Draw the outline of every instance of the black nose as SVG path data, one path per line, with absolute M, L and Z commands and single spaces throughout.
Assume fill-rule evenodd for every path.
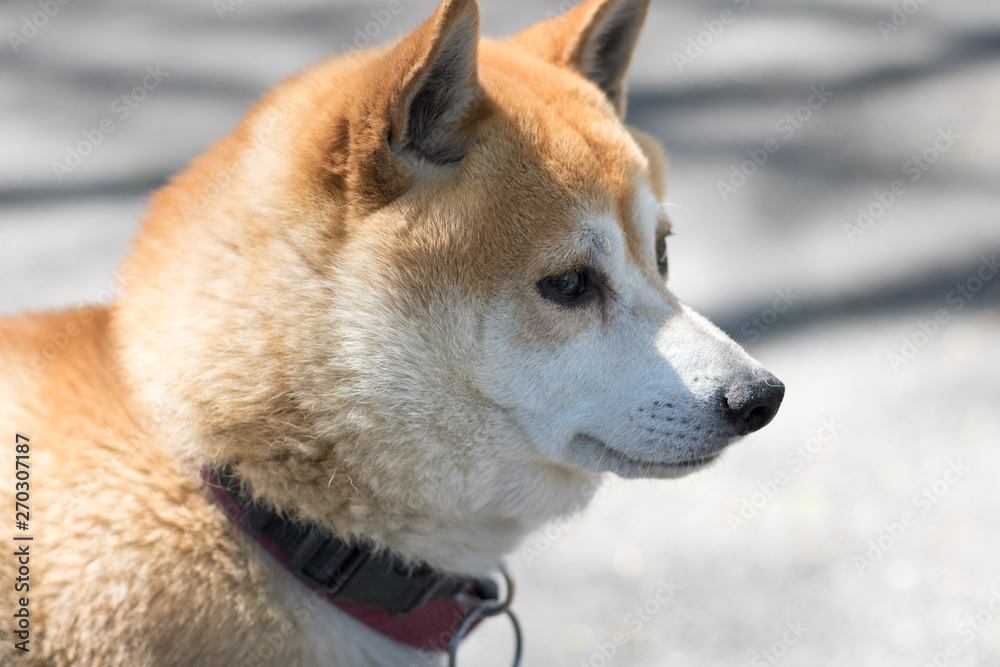
M 784 396 L 785 388 L 782 382 L 769 373 L 740 376 L 733 382 L 724 396 L 723 405 L 726 416 L 738 429 L 741 436 L 761 429 L 773 419 L 777 412 Z

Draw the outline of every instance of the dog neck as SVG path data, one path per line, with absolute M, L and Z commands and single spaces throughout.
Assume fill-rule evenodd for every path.
M 495 570 L 506 554 L 516 549 L 523 539 L 550 519 L 581 511 L 596 490 L 596 479 L 590 472 L 579 476 L 565 473 L 563 468 L 514 467 L 502 472 L 501 479 L 482 477 L 479 497 L 462 498 L 460 490 L 446 479 L 437 482 L 440 498 L 410 482 L 408 487 L 386 470 L 361 470 L 342 464 L 328 478 L 321 468 L 288 461 L 259 463 L 244 461 L 235 468 L 258 502 L 277 509 L 280 514 L 322 527 L 325 532 L 348 542 L 364 541 L 440 570 L 464 576 L 480 576 Z M 442 478 L 459 478 L 453 471 L 441 471 Z M 399 496 L 399 488 L 408 488 L 413 495 Z
M 425 651 L 446 651 L 456 631 L 473 609 L 498 600 L 498 590 L 493 580 L 456 577 L 363 543 L 349 544 L 329 534 L 320 526 L 289 521 L 253 499 L 242 482 L 228 467 L 218 471 L 202 470 L 202 478 L 233 519 L 287 570 L 337 608 L 387 637 Z

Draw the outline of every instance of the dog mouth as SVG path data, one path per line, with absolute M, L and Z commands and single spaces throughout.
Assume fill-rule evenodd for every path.
M 671 478 L 683 476 L 702 468 L 714 462 L 721 454 L 721 449 L 711 453 L 674 460 L 651 460 L 627 454 L 606 444 L 601 440 L 588 435 L 578 434 L 572 441 L 571 448 L 578 458 L 585 459 L 584 465 L 589 468 L 603 472 L 612 472 L 624 478 L 649 477 Z

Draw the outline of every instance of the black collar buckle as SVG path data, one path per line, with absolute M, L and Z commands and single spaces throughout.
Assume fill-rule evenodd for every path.
M 422 563 L 414 563 L 388 551 L 364 542 L 352 543 L 333 536 L 318 525 L 309 525 L 285 519 L 242 492 L 240 478 L 228 467 L 213 473 L 214 481 L 240 510 L 242 526 L 255 538 L 264 538 L 287 555 L 287 566 L 296 576 L 330 596 L 348 602 L 387 609 L 391 617 L 405 614 L 435 599 L 455 596 L 469 585 L 469 580 L 442 572 Z M 494 585 L 492 597 L 483 597 L 481 593 L 489 593 L 489 584 L 473 585 L 472 595 L 482 600 L 496 599 L 497 593 Z

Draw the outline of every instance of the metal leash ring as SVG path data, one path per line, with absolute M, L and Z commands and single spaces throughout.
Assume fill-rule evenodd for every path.
M 522 638 L 520 626 L 516 617 L 510 607 L 513 601 L 514 589 L 513 581 L 508 569 L 505 565 L 500 565 L 500 572 L 504 579 L 507 588 L 505 600 L 487 600 L 472 609 L 455 632 L 449 647 L 449 667 L 457 667 L 457 656 L 459 645 L 467 633 L 478 620 L 502 614 L 506 614 L 510 620 L 514 631 L 515 639 L 515 653 L 512 667 L 519 667 L 521 663 L 522 651 Z

